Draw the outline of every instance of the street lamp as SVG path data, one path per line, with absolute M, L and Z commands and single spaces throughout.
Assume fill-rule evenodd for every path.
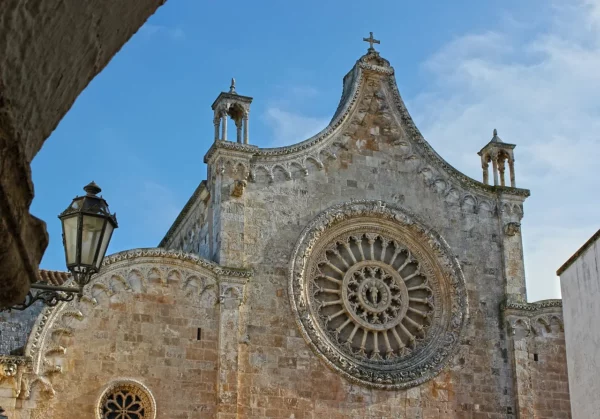
M 76 295 L 81 296 L 84 288 L 90 281 L 93 274 L 99 271 L 114 230 L 118 226 L 115 214 L 110 213 L 107 202 L 101 197 L 96 195 L 102 191 L 93 181 L 83 188 L 87 195 L 75 197 L 69 207 L 58 216 L 62 223 L 63 239 L 67 268 L 71 273 L 76 286 L 57 286 L 44 283 L 33 283 L 29 292 L 24 302 L 9 309 L 24 310 L 40 299 L 48 306 L 54 306 L 63 301 L 72 301 Z

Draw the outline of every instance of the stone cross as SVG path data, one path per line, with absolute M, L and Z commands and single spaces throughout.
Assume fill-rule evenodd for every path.
M 373 38 L 373 32 L 370 32 L 370 34 L 369 38 L 363 38 L 363 41 L 368 42 L 369 42 L 370 46 L 368 50 L 370 52 L 372 52 L 376 50 L 373 48 L 373 44 L 380 44 L 380 41 Z

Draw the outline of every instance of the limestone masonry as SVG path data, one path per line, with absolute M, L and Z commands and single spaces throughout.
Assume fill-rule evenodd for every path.
M 516 188 L 515 145 L 503 142 L 496 131 L 480 152 L 484 182 L 473 180 L 450 166 L 427 143 L 414 124 L 398 92 L 392 66 L 375 51 L 371 33 L 369 50 L 344 77 L 341 101 L 329 125 L 316 136 L 289 147 L 266 149 L 253 146 L 249 123 L 252 98 L 239 94 L 235 83 L 214 102 L 214 143 L 205 156 L 207 179 L 202 181 L 157 248 L 129 250 L 109 256 L 81 300 L 26 313 L 4 314 L 1 330 L 0 404 L 11 418 L 110 418 L 112 412 L 127 412 L 127 418 L 397 418 L 442 419 L 571 418 L 561 300 L 527 303 L 520 224 L 529 190 Z M 505 181 L 505 163 L 510 171 Z

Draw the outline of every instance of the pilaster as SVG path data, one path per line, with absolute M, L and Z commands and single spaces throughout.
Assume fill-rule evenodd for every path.
M 501 253 L 503 270 L 503 274 L 505 281 L 505 293 L 507 301 L 513 303 L 527 303 L 523 247 L 521 232 L 521 220 L 523 216 L 523 197 L 505 194 L 501 193 L 498 203 L 498 208 L 500 228 Z
M 238 377 L 239 349 L 243 328 L 240 321 L 240 308 L 244 301 L 246 278 L 224 278 L 219 280 L 219 324 L 218 345 L 219 353 L 217 383 L 218 404 L 217 409 L 217 419 L 230 419 L 237 418 L 238 398 Z
M 205 157 L 211 182 L 209 185 L 213 207 L 213 214 L 211 239 L 213 260 L 221 265 L 239 268 L 245 267 L 246 254 L 245 249 L 245 205 L 246 197 L 244 191 L 247 185 L 251 159 L 257 147 L 232 142 L 216 141 Z

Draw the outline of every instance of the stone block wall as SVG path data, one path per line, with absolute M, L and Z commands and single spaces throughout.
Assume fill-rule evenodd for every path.
M 37 318 L 43 307 L 42 303 L 38 302 L 24 311 L 0 312 L 0 355 L 8 355 L 12 352 L 18 350 L 26 345 L 28 337 Z
M 509 353 L 514 370 L 514 376 L 516 392 L 517 409 L 521 418 L 549 419 L 556 418 L 571 419 L 571 409 L 564 328 L 562 317 L 562 308 L 560 300 L 546 300 L 541 302 L 515 305 L 507 305 L 504 309 L 503 315 L 507 320 L 507 328 L 510 338 Z
M 226 280 L 227 273 L 221 268 L 219 278 L 213 271 L 216 266 L 192 256 L 150 249 L 118 256 L 105 262 L 110 266 L 94 279 L 81 301 L 74 301 L 44 310 L 33 328 L 32 337 L 25 351 L 26 358 L 34 361 L 32 366 L 5 383 L 14 395 L 11 403 L 4 403 L 10 417 L 37 418 L 95 417 L 101 397 L 107 388 L 122 382 L 140 384 L 147 392 L 159 418 L 166 417 L 177 419 L 218 416 L 217 406 L 228 388 L 219 385 L 223 373 L 236 376 L 238 335 L 236 325 L 239 302 L 234 302 L 243 296 L 243 279 Z M 233 325 L 225 331 L 218 330 L 221 324 Z M 235 365 L 226 364 L 232 359 Z M 236 404 L 235 391 L 232 400 Z

